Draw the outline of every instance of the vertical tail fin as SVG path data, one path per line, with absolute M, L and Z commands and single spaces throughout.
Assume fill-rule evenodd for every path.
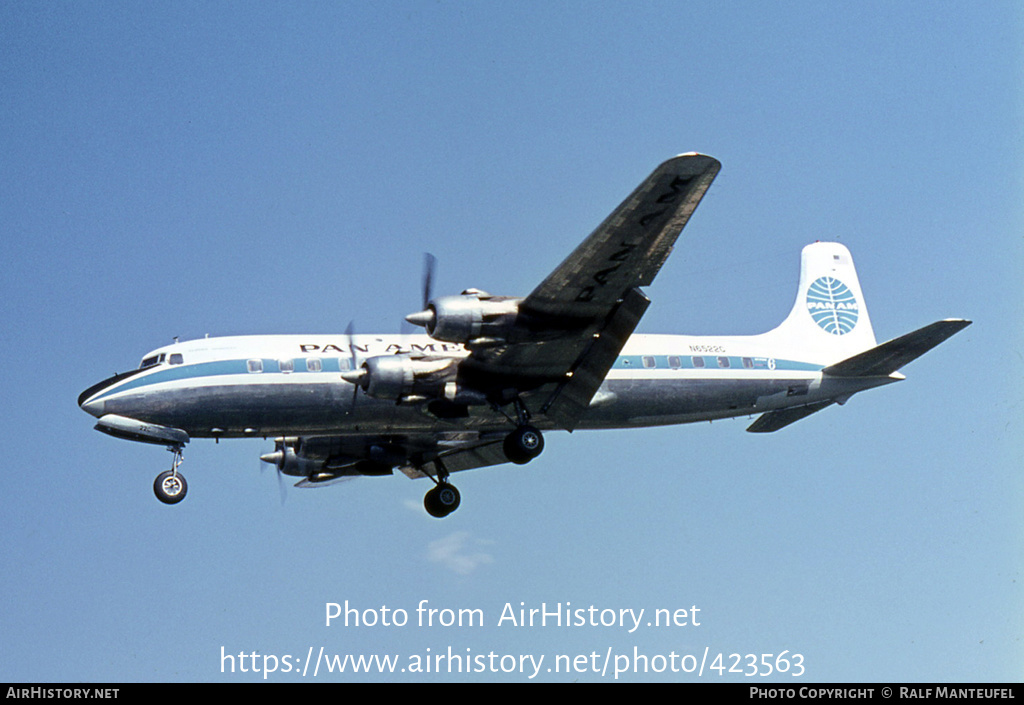
M 796 358 L 825 365 L 837 362 L 874 347 L 876 341 L 851 254 L 843 244 L 829 242 L 817 242 L 803 247 L 799 287 L 795 303 L 790 313 L 779 327 L 763 335 L 773 346 L 787 351 Z

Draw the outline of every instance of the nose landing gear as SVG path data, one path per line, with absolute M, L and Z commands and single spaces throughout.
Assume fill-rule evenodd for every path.
M 185 498 L 187 491 L 187 483 L 184 477 L 178 470 L 183 461 L 182 446 L 172 446 L 168 448 L 174 455 L 171 469 L 160 473 L 154 481 L 154 492 L 158 500 L 169 505 L 176 504 Z

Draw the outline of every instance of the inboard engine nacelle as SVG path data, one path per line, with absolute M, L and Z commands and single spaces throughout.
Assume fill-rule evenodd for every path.
M 412 357 L 408 355 L 387 355 L 371 357 L 365 360 L 358 370 L 341 374 L 343 379 L 358 386 L 370 397 L 405 402 L 423 401 L 441 396 L 447 383 L 454 380 L 457 370 L 456 360 L 452 358 L 422 357 Z
M 405 320 L 416 325 L 423 326 L 431 337 L 437 340 L 475 345 L 499 344 L 505 341 L 517 318 L 520 299 L 505 297 L 493 297 L 485 292 L 471 289 L 464 291 L 462 295 L 441 297 L 430 301 L 425 310 L 407 316 Z

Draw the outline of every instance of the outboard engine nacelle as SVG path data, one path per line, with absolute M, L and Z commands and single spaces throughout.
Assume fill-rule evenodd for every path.
M 275 466 L 279 472 L 290 476 L 309 477 L 320 471 L 325 462 L 321 459 L 312 459 L 299 454 L 294 448 L 298 439 L 280 438 L 275 441 L 275 451 L 261 456 L 261 460 Z

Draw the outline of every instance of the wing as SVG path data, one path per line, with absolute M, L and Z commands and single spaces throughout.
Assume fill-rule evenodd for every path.
M 477 349 L 460 367 L 469 382 L 498 379 L 508 387 L 532 390 L 526 402 L 534 410 L 545 414 L 561 428 L 573 429 L 650 302 L 638 288 L 650 284 L 670 253 L 675 242 L 720 169 L 720 163 L 712 157 L 692 153 L 675 157 L 661 164 L 619 207 L 519 304 L 517 331 L 504 346 Z
M 721 164 L 712 157 L 696 154 L 685 154 L 664 162 L 520 304 L 520 312 L 544 318 L 603 319 L 626 292 L 634 287 L 650 285 L 670 253 L 675 241 L 719 171 Z

